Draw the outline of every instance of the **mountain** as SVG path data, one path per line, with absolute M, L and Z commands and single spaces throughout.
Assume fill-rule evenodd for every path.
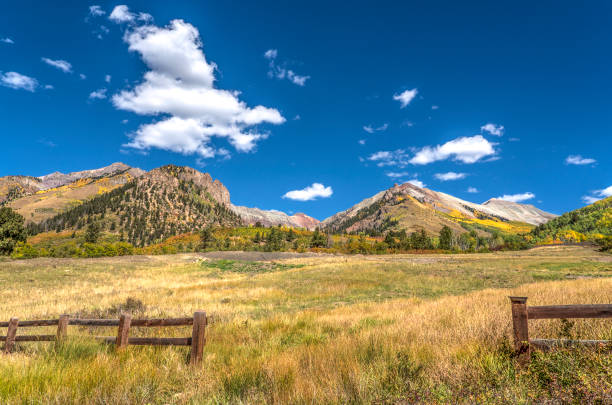
M 61 231 L 67 229 L 79 230 L 92 222 L 100 225 L 103 230 L 122 235 L 125 240 L 137 246 L 147 245 L 181 233 L 196 231 L 207 226 L 236 226 L 242 224 L 242 219 L 231 210 L 231 206 L 229 192 L 221 182 L 212 179 L 210 175 L 188 167 L 169 165 L 158 168 L 134 178 L 121 186 L 90 199 L 77 206 L 44 221 L 37 227 L 38 231 Z
M 245 223 L 252 225 L 259 223 L 265 226 L 276 225 L 281 225 L 290 227 L 305 228 L 310 230 L 314 230 L 319 225 L 320 221 L 307 215 L 302 213 L 298 213 L 291 216 L 283 212 L 275 210 L 262 210 L 258 208 L 252 208 L 232 205 L 231 209 L 243 219 Z
M 509 220 L 530 223 L 530 224 L 539 225 L 547 222 L 557 217 L 556 215 L 543 211 L 530 204 L 520 204 L 518 203 L 494 198 L 489 200 L 482 204 L 483 205 L 495 212 L 500 216 L 508 219 Z
M 122 163 L 114 163 L 103 168 L 76 172 L 65 174 L 58 172 L 39 177 L 17 176 L 9 176 L 0 178 L 0 203 L 4 203 L 25 217 L 27 222 L 38 223 L 79 204 L 95 196 L 106 192 L 123 185 L 144 173 L 141 169 L 133 168 Z
M 382 232 L 392 229 L 405 229 L 410 232 L 422 229 L 429 233 L 437 233 L 445 225 L 458 232 L 465 232 L 466 225 L 483 230 L 498 230 L 510 232 L 527 232 L 535 225 L 545 222 L 555 215 L 546 213 L 531 206 L 514 203 L 499 202 L 499 200 L 490 200 L 485 204 L 478 204 L 465 201 L 447 194 L 419 187 L 409 183 L 405 183 L 380 192 L 373 196 L 344 211 L 338 213 L 324 220 L 320 225 L 325 229 L 332 232 L 346 232 L 369 231 Z
M 279 211 L 236 206 L 231 204 L 229 192 L 221 182 L 212 179 L 210 175 L 191 168 L 168 165 L 148 172 L 120 163 L 114 163 L 103 168 L 74 172 L 66 174 L 57 172 L 38 177 L 24 176 L 8 176 L 0 178 L 0 203 L 9 206 L 25 217 L 31 229 L 38 231 L 78 229 L 93 221 L 101 220 L 107 230 L 119 233 L 123 231 L 134 244 L 150 243 L 160 238 L 200 228 L 207 225 L 220 225 L 229 226 L 260 223 L 265 226 L 278 225 L 314 229 L 320 221 L 301 213 L 291 216 Z M 155 216 L 163 219 L 156 222 Z
M 588 240 L 598 240 L 612 237 L 612 197 L 608 197 L 582 208 L 568 212 L 537 227 L 529 234 L 539 242 L 582 242 Z

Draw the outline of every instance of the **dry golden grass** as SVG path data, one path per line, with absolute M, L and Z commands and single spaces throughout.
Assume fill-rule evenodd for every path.
M 129 297 L 143 302 L 130 308 L 135 316 L 183 316 L 204 308 L 215 320 L 208 328 L 203 368 L 195 370 L 186 365 L 187 348 L 131 347 L 123 353 L 92 341 L 90 334 L 112 335 L 116 329 L 69 327 L 69 334 L 76 337 L 57 351 L 51 344 L 21 344 L 13 355 L 0 355 L 0 403 L 370 403 L 374 402 L 483 403 L 530 403 L 555 399 L 562 402 L 612 402 L 612 362 L 606 353 L 565 350 L 535 355 L 529 369 L 517 370 L 511 351 L 509 295 L 526 295 L 530 305 L 579 303 L 609 303 L 612 296 L 612 257 L 581 248 L 554 247 L 522 252 L 470 255 L 312 257 L 269 264 L 197 261 L 197 255 L 187 255 L 90 259 L 38 259 L 27 261 L 0 261 L 0 318 L 38 319 L 67 314 L 112 316 Z M 588 339 L 612 339 L 612 320 L 577 320 L 571 327 L 558 321 L 530 321 L 531 336 L 546 338 L 565 336 Z M 133 329 L 136 334 L 153 333 L 159 336 L 189 336 L 190 328 L 170 328 L 146 331 Z

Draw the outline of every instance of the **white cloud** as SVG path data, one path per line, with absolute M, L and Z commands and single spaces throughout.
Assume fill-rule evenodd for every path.
M 0 72 L 0 85 L 14 89 L 22 89 L 27 91 L 34 92 L 38 85 L 38 81 L 31 77 L 20 74 L 16 72 L 10 72 L 4 73 Z
M 274 59 L 277 57 L 278 53 L 279 52 L 275 49 L 269 49 L 264 53 L 264 57 L 267 59 Z
M 374 127 L 371 125 L 363 126 L 364 131 L 365 131 L 371 134 L 375 132 L 380 132 L 384 131 L 388 129 L 388 123 L 384 123 L 384 124 L 378 127 Z
M 524 193 L 509 195 L 505 195 L 497 197 L 497 199 L 499 199 L 512 202 L 520 202 L 528 200 L 535 198 L 535 194 L 534 194 L 530 192 L 526 192 Z
M 393 99 L 400 102 L 401 106 L 401 108 L 404 108 L 409 105 L 411 101 L 415 98 L 418 93 L 418 91 L 416 88 L 411 90 L 406 90 L 401 93 L 393 95 Z
M 434 175 L 435 178 L 442 181 L 448 181 L 464 179 L 467 175 L 468 174 L 462 173 L 449 172 L 445 173 L 438 173 Z
M 105 88 L 101 88 L 90 93 L 89 95 L 89 99 L 104 99 L 108 96 L 106 95 L 107 89 Z
M 89 6 L 89 11 L 90 15 L 94 16 L 100 16 L 105 14 L 105 12 L 106 11 L 102 10 L 101 6 L 97 5 L 93 5 Z
M 598 190 L 594 192 L 594 196 L 584 196 L 582 197 L 583 201 L 587 203 L 587 204 L 591 204 L 600 200 L 604 198 L 611 197 L 612 195 L 612 186 L 610 186 L 606 188 L 601 190 Z
M 105 75 L 104 79 L 106 83 L 110 83 L 112 78 L 111 75 L 107 75 L 109 74 Z
M 134 13 L 130 12 L 128 6 L 124 5 L 118 5 L 114 7 L 114 8 L 108 18 L 113 22 L 118 23 L 133 22 L 136 17 Z
M 439 106 L 437 105 L 432 105 L 431 108 L 433 110 L 438 110 L 439 108 Z
M 411 184 L 417 187 L 423 188 L 427 185 L 421 181 L 417 179 L 413 179 L 406 182 L 410 184 Z
M 46 84 L 44 87 L 44 89 L 50 90 L 54 89 L 54 86 L 49 84 Z
M 487 132 L 492 135 L 497 136 L 502 136 L 504 132 L 504 126 L 491 123 L 488 123 L 482 126 L 481 125 L 481 129 L 482 133 Z
M 591 164 L 596 163 L 596 160 L 591 158 L 584 158 L 580 155 L 571 155 L 566 158 L 565 162 L 566 164 L 577 165 L 587 165 Z
M 267 138 L 267 133 L 247 128 L 262 123 L 280 124 L 286 121 L 278 110 L 259 105 L 251 108 L 238 99 L 239 92 L 218 89 L 214 87 L 216 65 L 207 61 L 203 52 L 198 30 L 192 25 L 181 20 L 173 20 L 167 27 L 145 25 L 128 30 L 124 37 L 130 51 L 137 52 L 150 70 L 145 73 L 143 82 L 131 89 L 124 90 L 112 97 L 114 107 L 143 115 L 163 115 L 159 121 L 140 126 L 127 146 L 142 150 L 158 148 L 186 154 L 197 154 L 206 158 L 221 154 L 221 149 L 216 149 L 211 143 L 212 137 L 226 138 L 239 152 L 254 151 L 257 141 Z
M 332 187 L 326 187 L 320 183 L 313 183 L 312 185 L 300 190 L 296 190 L 290 191 L 283 195 L 283 198 L 294 200 L 303 201 L 308 201 L 313 200 L 317 198 L 325 198 L 330 197 L 333 193 Z
M 145 23 L 151 23 L 153 20 L 153 16 L 150 14 L 142 12 L 141 11 L 138 15 L 138 20 L 139 20 Z
M 81 73 L 80 75 L 79 73 L 79 76 L 81 80 L 85 80 L 87 77 L 86 75 Z
M 6 43 L 9 44 L 14 44 L 14 42 L 11 38 L 5 37 L 7 38 L 0 38 L 0 42 Z
M 385 175 L 391 178 L 397 178 L 409 176 L 409 173 L 407 172 L 389 172 L 385 173 Z
M 285 64 L 279 65 L 275 62 L 279 52 L 275 49 L 269 49 L 264 53 L 264 57 L 269 60 L 269 66 L 268 77 L 274 77 L 281 80 L 286 78 L 293 83 L 299 86 L 303 87 L 310 76 L 297 75 L 294 71 L 285 67 Z
M 394 151 L 379 151 L 372 154 L 366 160 L 377 162 L 377 166 L 381 167 L 388 166 L 392 166 L 405 167 L 408 162 L 408 157 L 403 149 L 399 149 Z
M 362 140 L 358 140 L 358 142 L 360 145 L 364 145 L 366 144 L 366 140 L 364 139 L 360 139 Z
M 494 147 L 495 144 L 490 142 L 480 135 L 476 135 L 471 137 L 463 137 L 452 140 L 442 145 L 438 145 L 434 147 L 427 146 L 419 150 L 409 162 L 416 165 L 425 165 L 436 161 L 445 160 L 451 158 L 458 161 L 469 164 L 474 163 L 487 156 L 492 156 L 496 154 Z
M 477 188 L 473 187 L 468 187 L 467 192 L 470 193 L 477 193 L 480 191 Z
M 72 65 L 68 62 L 64 60 L 54 60 L 44 57 L 40 59 L 47 64 L 56 68 L 64 72 L 65 73 L 71 73 L 72 71 Z

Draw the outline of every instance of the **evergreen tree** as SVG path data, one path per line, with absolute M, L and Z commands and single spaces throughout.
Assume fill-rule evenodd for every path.
M 313 247 L 326 247 L 328 242 L 327 240 L 327 236 L 319 231 L 320 230 L 316 229 L 313 234 L 311 238 L 310 246 Z
M 208 226 L 206 227 L 200 231 L 200 247 L 203 251 L 204 250 L 212 246 L 215 240 L 212 228 Z
M 26 242 L 26 234 L 24 226 L 24 218 L 9 207 L 2 207 L 0 210 L 0 255 L 4 254 L 7 255 L 12 252 L 17 242 Z
M 85 233 L 85 241 L 89 243 L 96 243 L 100 237 L 101 231 L 100 225 L 96 222 L 94 222 L 89 225 L 88 226 Z
M 453 239 L 453 233 L 451 229 L 447 226 L 446 225 L 440 230 L 439 241 L 439 248 L 441 249 L 448 250 L 452 249 Z

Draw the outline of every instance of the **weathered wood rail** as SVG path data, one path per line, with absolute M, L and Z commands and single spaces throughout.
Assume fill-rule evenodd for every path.
M 612 344 L 612 341 L 600 340 L 573 340 L 551 339 L 529 339 L 528 320 L 547 319 L 590 318 L 612 318 L 612 304 L 578 305 L 527 306 L 527 297 L 519 297 L 511 296 L 512 313 L 514 346 L 515 350 L 518 355 L 520 364 L 525 364 L 530 360 L 531 347 L 543 350 L 564 346 L 577 346 L 600 347 Z
M 190 359 L 191 364 L 200 364 L 203 356 L 203 348 L 205 344 L 205 330 L 207 323 L 206 313 L 202 311 L 196 311 L 193 317 L 148 319 L 132 319 L 130 314 L 122 314 L 119 319 L 89 319 L 71 318 L 67 315 L 62 315 L 57 319 L 35 320 L 20 321 L 16 318 L 12 318 L 7 322 L 0 322 L 0 327 L 8 328 L 6 336 L 0 336 L 0 340 L 5 342 L 4 351 L 9 354 L 14 348 L 15 342 L 35 342 L 54 341 L 59 344 L 66 339 L 69 325 L 83 326 L 118 327 L 116 337 L 96 336 L 94 338 L 110 344 L 115 344 L 118 350 L 122 350 L 128 345 L 156 345 L 191 346 Z M 192 337 L 176 337 L 172 338 L 162 337 L 129 337 L 130 327 L 155 327 L 186 326 L 192 325 Z M 57 326 L 57 331 L 55 335 L 17 335 L 18 329 L 30 327 L 43 327 L 45 326 Z

